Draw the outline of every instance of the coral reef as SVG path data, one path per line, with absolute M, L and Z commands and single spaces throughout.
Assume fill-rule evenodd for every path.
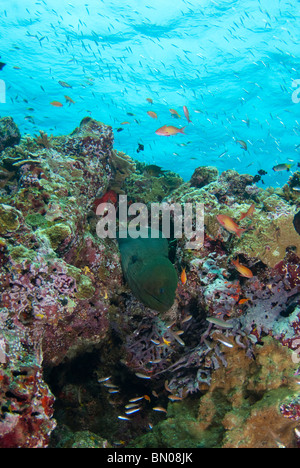
M 197 167 L 190 182 L 185 182 L 176 174 L 137 162 L 113 148 L 113 134 L 111 128 L 87 116 L 71 134 L 62 136 L 17 137 L 18 131 L 10 118 L 1 119 L 6 132 L 0 157 L 0 447 L 130 447 L 258 447 L 293 446 L 299 444 L 300 399 L 297 390 L 300 355 L 300 237 L 293 224 L 297 206 L 295 173 L 283 189 L 257 188 L 254 177 L 231 170 L 220 173 L 213 167 Z M 186 271 L 187 280 L 178 282 L 174 304 L 169 310 L 155 311 L 141 303 L 124 280 L 117 240 L 99 238 L 96 233 L 98 203 L 104 200 L 117 204 L 117 194 L 127 194 L 129 203 L 142 202 L 148 205 L 152 202 L 203 203 L 205 212 L 204 244 L 195 249 L 185 249 L 185 238 L 169 240 L 169 257 L 180 278 L 181 271 Z M 239 236 L 219 224 L 218 214 L 226 214 L 242 230 Z
M 43 366 L 56 365 L 68 356 L 75 354 L 84 347 L 99 343 L 108 331 L 107 311 L 109 307 L 108 294 L 112 294 L 114 281 L 119 285 L 122 281 L 120 268 L 116 267 L 118 252 L 116 246 L 106 252 L 103 242 L 88 232 L 88 217 L 94 198 L 107 190 L 111 175 L 108 161 L 111 156 L 112 136 L 110 128 L 93 121 L 83 123 L 71 136 L 53 138 L 53 148 L 36 149 L 28 159 L 21 156 L 27 152 L 28 139 L 20 144 L 15 155 L 22 164 L 10 166 L 16 173 L 10 186 L 3 186 L 0 211 L 1 225 L 1 348 L 3 355 L 1 362 L 1 395 L 0 446 L 23 447 L 46 446 L 55 423 L 52 418 L 54 397 L 43 380 Z M 73 148 L 79 148 L 83 155 L 73 159 L 68 152 Z M 7 163 L 7 149 L 1 153 L 1 160 Z M 41 161 L 37 167 L 35 160 Z M 106 285 L 109 277 L 110 286 Z
M 218 179 L 218 171 L 215 167 L 205 166 L 201 166 L 197 168 L 196 168 L 190 180 L 190 184 L 192 187 L 201 188 Z
M 110 184 L 110 189 L 118 193 L 125 193 L 122 189 L 124 183 L 129 176 L 136 170 L 136 166 L 133 160 L 129 156 L 122 152 L 117 151 L 113 151 L 111 161 L 113 171 L 112 180 Z
M 293 400 L 298 393 L 294 375 L 298 365 L 292 363 L 290 351 L 270 337 L 266 337 L 255 351 L 255 359 L 248 358 L 243 348 L 229 348 L 224 346 L 223 352 L 226 358 L 227 366 L 222 366 L 213 372 L 210 386 L 205 395 L 192 402 L 187 400 L 182 403 L 168 403 L 168 418 L 155 426 L 151 432 L 134 441 L 133 446 L 150 448 L 161 447 L 190 448 L 194 447 L 211 448 L 275 448 L 279 446 L 296 447 L 295 429 L 299 423 L 294 420 L 285 418 L 282 406 Z
M 250 258 L 254 258 L 273 268 L 284 258 L 288 248 L 293 248 L 300 252 L 300 238 L 293 226 L 293 219 L 296 211 L 290 200 L 286 200 L 283 191 L 270 188 L 264 190 L 253 185 L 253 176 L 241 175 L 234 171 L 230 170 L 221 174 L 217 181 L 212 182 L 199 189 L 194 187 L 188 182 L 182 185 L 167 198 L 168 202 L 188 202 L 203 203 L 205 211 L 205 233 L 215 240 L 221 236 L 226 241 L 226 245 L 232 257 L 242 253 Z M 216 218 L 216 214 L 225 214 L 238 221 L 242 213 L 247 211 L 252 203 L 256 205 L 251 219 L 247 218 L 243 219 L 239 226 L 247 229 L 247 233 L 240 239 L 224 231 L 220 226 Z
M 183 183 L 183 179 L 176 174 L 170 171 L 166 171 L 162 172 L 158 166 L 150 166 L 150 167 L 142 163 L 136 163 L 136 172 L 129 175 L 124 184 L 124 190 L 130 200 L 139 203 L 143 203 L 147 204 L 161 202 L 170 194 Z
M 20 132 L 17 126 L 11 117 L 4 117 L 0 119 L 0 151 L 3 151 L 5 148 L 14 146 L 18 144 L 20 142 L 21 136 Z

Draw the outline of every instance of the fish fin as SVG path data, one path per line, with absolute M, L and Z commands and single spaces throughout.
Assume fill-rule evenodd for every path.
M 179 130 L 180 133 L 185 134 L 184 130 L 186 127 L 187 126 L 183 127 Z
M 248 230 L 246 229 L 240 228 L 238 229 L 237 229 L 236 233 L 239 238 L 241 237 L 242 233 L 246 232 Z

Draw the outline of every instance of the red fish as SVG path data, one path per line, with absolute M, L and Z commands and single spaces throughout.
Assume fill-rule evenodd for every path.
M 239 237 L 241 237 L 241 234 L 246 231 L 246 229 L 240 228 L 235 222 L 232 218 L 226 215 L 220 214 L 222 215 L 217 215 L 216 217 L 219 223 L 228 231 L 232 233 L 234 233 Z
M 188 123 L 192 123 L 192 121 L 191 121 L 189 116 L 189 112 L 186 106 L 183 106 L 183 108 L 184 114 L 188 122 Z
M 184 134 L 184 128 L 186 127 L 178 128 L 173 126 L 169 126 L 165 125 L 164 126 L 155 131 L 155 132 L 157 135 L 168 136 L 176 135 L 176 134 L 180 133 Z

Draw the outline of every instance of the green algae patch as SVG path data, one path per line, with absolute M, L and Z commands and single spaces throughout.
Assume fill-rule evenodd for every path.
M 5 235 L 6 233 L 16 231 L 20 226 L 20 217 L 22 216 L 20 212 L 13 207 L 9 206 L 10 205 L 1 204 L 0 207 L 0 235 Z
M 55 430 L 52 437 L 54 440 L 57 439 L 57 444 L 56 442 L 55 448 L 111 448 L 111 447 L 107 440 L 94 433 L 87 430 L 81 431 L 73 432 L 66 426 L 64 426 Z
M 49 240 L 53 249 L 54 250 L 58 249 L 64 242 L 72 236 L 72 231 L 70 227 L 66 224 L 61 223 L 50 227 L 46 229 L 41 230 L 40 233 L 41 235 L 45 235 Z
M 29 249 L 28 249 L 22 245 L 17 245 L 19 246 L 9 247 L 9 252 L 12 259 L 14 261 L 17 263 L 21 263 L 26 260 L 33 262 L 36 256 L 36 252 Z
M 211 431 L 199 431 L 197 417 L 199 399 L 195 398 L 176 403 L 168 403 L 168 416 L 166 420 L 161 421 L 154 426 L 152 431 L 137 438 L 129 444 L 128 448 L 132 447 L 139 448 L 186 448 L 217 447 L 222 438 L 223 428 L 220 426 Z
M 77 292 L 76 297 L 79 299 L 87 299 L 91 298 L 94 294 L 95 293 L 95 289 L 90 278 L 84 275 L 81 275 L 80 280 L 77 284 Z

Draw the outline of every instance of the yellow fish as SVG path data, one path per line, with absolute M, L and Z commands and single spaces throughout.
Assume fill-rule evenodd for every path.
M 183 285 L 186 284 L 187 278 L 186 272 L 185 268 L 183 268 L 181 274 L 181 281 Z
M 253 276 L 253 274 L 251 270 L 245 266 L 239 263 L 239 259 L 235 260 L 232 260 L 232 262 L 235 267 L 239 273 L 243 276 L 247 278 L 252 278 Z

